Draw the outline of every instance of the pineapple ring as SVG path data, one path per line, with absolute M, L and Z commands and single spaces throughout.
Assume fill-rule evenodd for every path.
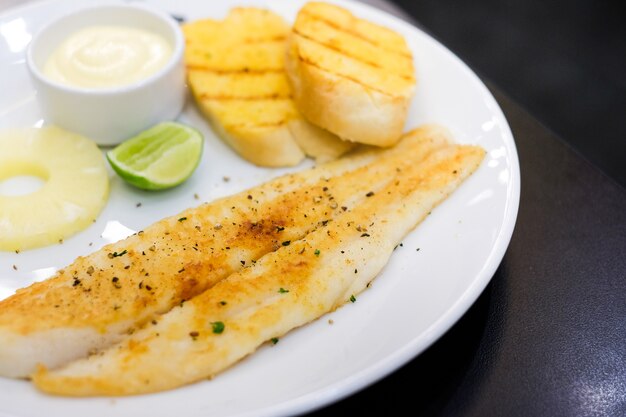
M 12 196 L 0 194 L 0 250 L 8 250 L 15 251 L 39 247 L 59 242 L 92 224 L 102 209 L 108 197 L 109 180 L 103 154 L 94 142 L 77 134 L 51 126 L 43 128 L 12 129 L 0 132 L 0 181 L 19 175 L 30 175 L 38 177 L 45 181 L 42 187 L 30 194 Z

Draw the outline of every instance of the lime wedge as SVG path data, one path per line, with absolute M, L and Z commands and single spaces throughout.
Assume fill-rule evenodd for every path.
M 125 141 L 107 153 L 107 158 L 116 173 L 132 186 L 147 190 L 160 190 L 173 187 L 187 180 L 198 166 L 202 153 L 204 140 L 202 134 L 195 129 L 183 124 L 175 122 L 163 122 L 152 127 Z

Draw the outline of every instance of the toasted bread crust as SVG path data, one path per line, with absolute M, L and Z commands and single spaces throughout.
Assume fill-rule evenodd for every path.
M 284 52 L 289 28 L 280 16 L 266 10 L 251 8 L 234 8 L 224 21 L 202 20 L 185 25 L 184 29 L 187 41 L 186 60 L 189 84 L 200 108 L 215 130 L 236 152 L 249 161 L 261 166 L 276 167 L 297 165 L 308 155 L 320 161 L 337 158 L 354 146 L 325 131 L 311 127 L 306 129 L 293 128 L 308 124 L 296 108 L 284 68 Z M 306 137 L 300 138 L 301 132 Z
M 411 54 L 402 37 L 390 30 L 356 18 L 342 8 L 322 3 L 308 3 L 300 11 L 288 39 L 286 69 L 298 110 L 310 121 L 349 141 L 379 146 L 391 146 L 398 141 L 403 131 L 409 104 L 416 84 Z

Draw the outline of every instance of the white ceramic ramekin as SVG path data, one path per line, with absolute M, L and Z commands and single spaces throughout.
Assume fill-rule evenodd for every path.
M 185 100 L 184 37 L 178 23 L 169 15 L 144 6 L 132 5 L 112 5 L 82 8 L 50 23 L 39 31 L 32 40 L 27 51 L 27 64 L 36 88 L 39 102 L 46 124 L 54 124 L 89 137 L 101 145 L 114 145 L 159 122 L 175 119 L 182 109 Z M 114 25 L 132 27 L 152 31 L 164 37 L 172 44 L 173 52 L 169 62 L 156 73 L 142 80 L 126 86 L 102 89 L 88 89 L 63 85 L 47 78 L 43 73 L 42 69 L 49 56 L 61 42 L 76 31 L 94 25 Z

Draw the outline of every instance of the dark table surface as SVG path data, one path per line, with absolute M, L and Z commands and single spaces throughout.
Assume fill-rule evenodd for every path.
M 344 415 L 481 416 L 626 416 L 626 191 L 529 114 L 485 79 L 513 130 L 521 166 L 521 198 L 517 223 L 511 242 L 499 268 L 484 292 L 466 314 L 445 335 L 419 356 L 392 374 L 357 393 L 307 415 L 313 417 Z M 365 1 L 409 20 L 395 7 L 379 0 Z

